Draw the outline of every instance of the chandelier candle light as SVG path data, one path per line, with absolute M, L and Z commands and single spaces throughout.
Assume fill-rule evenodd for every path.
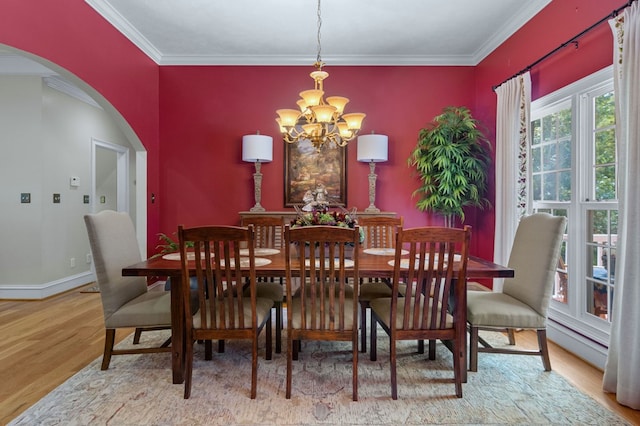
M 363 212 L 380 213 L 380 209 L 375 206 L 375 197 L 376 185 L 375 162 L 386 162 L 388 158 L 388 136 L 376 134 L 372 134 L 359 136 L 357 140 L 357 160 L 360 162 L 369 162 L 370 166 L 370 172 L 368 176 L 369 186 L 369 197 L 370 205 Z
M 246 162 L 251 162 L 255 163 L 254 184 L 255 205 L 249 210 L 253 212 L 262 212 L 266 209 L 260 204 L 261 200 L 261 189 L 262 175 L 260 171 L 261 167 L 261 162 L 272 162 L 272 146 L 273 142 L 272 137 L 264 135 L 260 135 L 258 131 L 258 134 L 252 135 L 244 135 L 242 141 L 242 160 Z
M 314 81 L 314 89 L 307 90 L 300 92 L 301 99 L 297 101 L 299 109 L 280 109 L 275 112 L 280 116 L 276 119 L 285 142 L 292 143 L 309 139 L 318 152 L 326 144 L 333 144 L 343 147 L 357 136 L 366 114 L 362 113 L 354 113 L 344 114 L 344 108 L 350 99 L 340 96 L 328 96 L 325 101 L 324 94 L 323 81 L 330 75 L 325 71 L 321 70 L 324 64 L 321 59 L 321 17 L 320 0 L 318 0 L 317 16 L 318 20 L 317 41 L 318 50 L 315 65 L 316 70 L 309 74 Z

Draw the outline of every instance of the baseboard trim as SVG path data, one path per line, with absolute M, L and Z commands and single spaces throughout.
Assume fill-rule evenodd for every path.
M 547 326 L 547 333 L 548 339 L 552 341 L 598 369 L 603 370 L 606 363 L 608 348 L 554 321 L 548 321 Z
M 21 300 L 37 300 L 44 299 L 87 284 L 95 281 L 95 276 L 92 272 L 88 271 L 79 274 L 42 284 L 0 284 L 0 299 Z

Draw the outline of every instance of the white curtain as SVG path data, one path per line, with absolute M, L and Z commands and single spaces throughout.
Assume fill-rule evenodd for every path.
M 530 73 L 526 72 L 509 80 L 496 88 L 497 102 L 496 147 L 495 181 L 496 187 L 494 261 L 499 264 L 507 264 L 519 219 L 526 213 L 528 192 L 527 163 L 528 144 L 530 136 L 529 128 L 530 123 L 531 85 Z M 500 292 L 502 285 L 502 280 L 494 280 L 494 289 Z
M 608 355 L 603 382 L 603 388 L 606 392 L 615 393 L 618 403 L 640 410 L 640 261 L 640 184 L 640 99 L 640 13 L 637 1 L 629 7 L 619 16 L 609 21 L 614 34 L 614 77 L 616 104 L 616 126 L 618 157 L 618 189 L 619 211 L 617 260 L 611 332 Z

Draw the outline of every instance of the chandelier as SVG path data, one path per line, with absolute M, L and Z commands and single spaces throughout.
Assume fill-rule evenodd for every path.
M 314 80 L 314 89 L 306 90 L 299 93 L 301 98 L 297 102 L 299 109 L 280 109 L 275 112 L 280 116 L 276 120 L 280 128 L 284 141 L 288 143 L 293 143 L 308 139 L 318 152 L 326 144 L 333 144 L 343 147 L 357 136 L 366 114 L 362 113 L 344 113 L 345 105 L 349 102 L 348 98 L 340 96 L 328 96 L 325 101 L 324 94 L 323 81 L 330 75 L 325 71 L 321 70 L 324 64 L 321 59 L 321 15 L 320 0 L 318 0 L 317 16 L 318 20 L 317 41 L 318 50 L 315 65 L 316 70 L 310 73 L 310 77 Z

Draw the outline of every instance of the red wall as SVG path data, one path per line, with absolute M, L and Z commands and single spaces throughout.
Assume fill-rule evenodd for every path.
M 241 162 L 241 140 L 243 135 L 259 131 L 274 138 L 273 162 L 263 164 L 262 204 L 268 210 L 284 210 L 284 143 L 279 135 L 275 120 L 277 108 L 294 108 L 300 91 L 312 87 L 313 81 L 309 76 L 314 67 L 175 67 L 161 67 L 160 75 L 161 181 L 162 229 L 173 230 L 180 223 L 191 225 L 211 223 L 239 223 L 238 211 L 247 210 L 254 205 L 253 179 L 254 165 Z M 377 165 L 377 187 L 376 206 L 387 211 L 395 211 L 404 216 L 407 227 L 428 224 L 427 215 L 416 210 L 410 195 L 418 185 L 406 161 L 415 144 L 419 129 L 427 124 L 446 105 L 472 105 L 474 88 L 473 67 L 334 67 L 326 66 L 330 76 L 325 82 L 326 93 L 346 96 L 352 99 L 346 109 L 350 112 L 363 112 L 367 114 L 362 133 L 374 132 L 389 135 L 389 161 Z M 360 212 L 368 206 L 368 164 L 356 162 L 356 141 L 348 146 L 347 200 L 349 208 L 356 206 Z
M 274 161 L 263 166 L 263 205 L 269 210 L 281 210 L 283 205 L 283 145 L 279 141 L 274 120 L 276 109 L 294 107 L 298 92 L 311 86 L 310 67 L 257 67 L 157 66 L 81 0 L 66 1 L 63 9 L 57 3 L 34 0 L 3 0 L 3 11 L 0 15 L 0 42 L 39 56 L 70 71 L 98 91 L 121 113 L 148 150 L 148 192 L 156 194 L 157 203 L 148 205 L 148 249 L 155 249 L 157 232 L 173 232 L 178 224 L 238 223 L 237 212 L 253 206 L 253 165 L 241 162 L 241 137 L 257 130 L 274 137 Z M 514 74 L 623 4 L 621 0 L 555 0 L 476 67 L 336 67 L 326 66 L 330 76 L 325 85 L 328 93 L 346 96 L 353 100 L 346 109 L 367 113 L 363 131 L 389 135 L 389 162 L 377 164 L 378 180 L 376 206 L 402 214 L 408 227 L 436 222 L 415 209 L 411 194 L 417 184 L 405 162 L 420 130 L 446 105 L 467 105 L 489 131 L 490 139 L 494 140 L 496 100 L 491 87 Z M 603 25 L 580 40 L 579 48 L 568 47 L 532 70 L 534 99 L 611 64 L 612 40 L 607 24 Z M 363 209 L 368 206 L 368 165 L 356 162 L 355 144 L 348 148 L 348 204 Z M 467 222 L 473 226 L 473 252 L 492 259 L 494 219 L 493 210 L 468 212 Z

